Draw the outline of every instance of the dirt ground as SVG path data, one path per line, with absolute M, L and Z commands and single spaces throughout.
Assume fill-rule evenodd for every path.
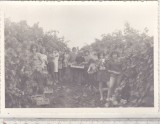
M 51 87 L 53 88 L 53 94 L 46 94 L 45 97 L 50 99 L 50 103 L 49 105 L 45 105 L 42 107 L 51 108 L 91 108 L 100 107 L 104 107 L 105 103 L 105 101 L 100 101 L 100 95 L 98 91 L 98 88 L 94 89 L 91 90 L 88 86 L 84 85 L 82 85 L 74 83 L 70 83 L 62 82 L 64 83 L 59 83 Z M 35 105 L 34 107 L 41 107 L 43 106 L 39 106 Z M 104 92 L 105 97 L 107 93 L 108 92 Z

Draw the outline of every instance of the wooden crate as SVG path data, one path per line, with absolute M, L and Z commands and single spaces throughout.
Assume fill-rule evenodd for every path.
M 44 98 L 42 99 L 38 99 L 37 98 L 36 103 L 38 106 L 43 105 L 49 105 L 50 104 L 50 100 L 48 98 Z
M 71 68 L 84 69 L 84 65 L 71 65 Z
M 38 100 L 42 100 L 44 97 L 44 95 L 33 95 L 32 97 L 31 95 L 31 100 L 34 102 Z
M 53 89 L 49 88 L 44 88 L 44 94 L 52 94 L 53 93 Z

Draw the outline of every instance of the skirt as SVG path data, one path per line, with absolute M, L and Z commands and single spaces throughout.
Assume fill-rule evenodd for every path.
M 104 70 L 99 70 L 97 73 L 97 81 L 100 82 L 107 82 L 109 79 L 109 74 Z
M 47 71 L 48 69 L 49 74 L 52 74 L 50 75 L 54 74 L 54 63 L 53 62 L 49 62 L 47 66 Z
M 58 62 L 54 62 L 54 72 L 58 72 Z

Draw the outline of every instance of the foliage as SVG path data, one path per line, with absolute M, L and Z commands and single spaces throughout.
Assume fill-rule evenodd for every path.
M 33 26 L 29 26 L 26 21 L 21 21 L 17 23 L 16 22 L 12 22 L 8 19 L 6 19 L 5 22 L 5 67 L 6 75 L 5 73 L 6 91 L 6 98 L 10 98 L 16 106 L 16 107 L 20 107 L 17 99 L 23 97 L 22 94 L 19 94 L 19 89 L 23 91 L 27 91 L 24 93 L 32 92 L 30 87 L 28 86 L 27 85 L 27 81 L 28 81 L 31 74 L 30 70 L 29 60 L 30 62 L 30 48 L 31 44 L 35 44 L 37 45 L 39 49 L 43 47 L 47 50 L 47 54 L 48 53 L 52 51 L 49 51 L 50 47 L 57 50 L 63 50 L 68 48 L 66 43 L 65 42 L 64 37 L 59 37 L 57 33 L 57 31 L 54 31 L 44 32 L 42 28 L 40 26 L 39 28 L 39 23 L 35 23 Z M 6 102 L 7 106 L 7 107 L 11 106 L 9 102 Z M 26 86 L 27 87 L 29 88 L 27 90 Z
M 26 21 L 21 21 L 17 23 L 15 22 L 11 22 L 8 18 L 5 21 L 5 69 L 6 95 L 6 107 L 32 107 L 29 97 L 34 93 L 34 89 L 37 85 L 35 81 L 30 80 L 31 73 L 29 64 L 30 60 L 30 48 L 31 44 L 36 44 L 40 50 L 43 46 L 47 51 L 47 53 L 50 53 L 50 47 L 59 50 L 63 50 L 68 49 L 67 44 L 63 37 L 58 37 L 58 31 L 52 31 L 44 32 L 37 22 L 33 26 L 29 26 Z M 117 92 L 116 97 L 119 97 L 120 94 L 126 93 L 129 98 L 128 103 L 122 100 L 115 106 L 138 107 L 142 107 L 146 106 L 149 107 L 154 106 L 154 82 L 153 78 L 154 74 L 153 67 L 153 37 L 149 36 L 147 28 L 142 33 L 130 27 L 130 26 L 127 22 L 123 31 L 117 31 L 110 34 L 103 34 L 101 39 L 95 39 L 95 42 L 82 48 L 83 49 L 91 49 L 97 52 L 104 52 L 107 54 L 113 53 L 111 52 L 116 51 L 120 54 L 120 56 L 125 58 L 123 64 L 123 65 L 127 65 L 127 59 L 131 59 L 131 64 L 127 66 L 135 66 L 138 74 L 137 77 L 132 78 L 126 81 L 127 82 L 123 81 L 121 85 L 117 88 Z M 59 101 L 65 104 L 67 100 L 71 105 L 71 101 L 75 101 L 75 105 L 70 106 L 72 107 L 87 106 L 97 107 L 98 106 L 96 103 L 99 98 L 99 94 L 94 95 L 87 90 L 82 91 L 79 85 L 73 86 L 65 86 L 66 82 L 64 85 L 59 87 L 68 87 L 68 90 L 73 92 L 67 96 L 67 92 L 66 88 L 63 92 L 58 89 L 62 89 L 55 86 L 53 92 L 54 90 L 55 97 L 57 104 L 49 107 L 54 107 L 57 105 L 61 108 Z M 91 95 L 86 97 L 82 92 L 84 92 Z M 124 90 L 127 89 L 127 91 Z
M 130 80 L 129 84 L 131 88 L 130 96 L 131 96 L 129 101 L 128 106 L 153 106 L 154 104 L 154 86 L 153 73 L 154 75 L 153 68 L 153 37 L 148 35 L 148 30 L 149 29 L 145 28 L 142 34 L 138 31 L 130 27 L 130 26 L 127 22 L 123 31 L 118 31 L 114 32 L 111 34 L 103 34 L 101 39 L 95 39 L 95 42 L 88 46 L 83 47 L 86 49 L 93 49 L 93 51 L 99 52 L 103 52 L 107 54 L 109 54 L 113 52 L 113 51 L 117 51 L 120 55 L 121 57 L 125 57 L 126 58 L 123 62 L 124 65 L 127 65 L 127 60 L 130 59 L 132 63 L 128 66 L 135 66 L 138 74 L 139 75 L 135 78 Z M 122 89 L 120 86 L 118 88 Z

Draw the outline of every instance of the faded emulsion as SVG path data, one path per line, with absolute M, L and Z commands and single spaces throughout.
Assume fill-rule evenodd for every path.
M 48 12 L 48 17 L 44 20 L 38 15 L 34 18 L 32 11 L 39 13 L 39 8 L 34 8 L 32 4 L 28 10 L 28 18 L 23 18 L 22 14 L 18 14 L 14 7 L 12 12 L 8 9 L 4 22 L 5 34 L 5 87 L 5 108 L 100 108 L 105 108 L 150 107 L 154 107 L 154 35 L 151 33 L 154 29 L 150 29 L 150 25 L 153 21 L 147 20 L 143 26 L 142 19 L 140 15 L 146 8 L 140 10 L 135 13 L 135 16 L 137 20 L 136 24 L 134 24 L 133 18 L 128 18 L 127 12 L 122 9 L 118 9 L 113 5 L 107 9 L 102 11 L 108 13 L 109 20 L 108 18 L 104 24 L 103 19 L 104 15 L 100 13 L 103 9 L 95 6 L 87 9 L 91 12 L 84 11 L 80 12 L 83 8 L 87 11 L 86 6 L 82 6 L 79 8 L 69 6 L 65 9 L 56 8 L 50 11 L 43 7 L 40 11 Z M 112 18 L 111 14 L 113 9 L 121 14 L 123 21 L 118 21 L 118 15 Z M 93 7 L 98 12 L 97 16 L 92 14 L 91 15 Z M 52 11 L 57 14 L 57 18 L 52 19 Z M 80 34 L 77 30 L 82 30 L 80 26 L 84 27 L 84 33 Z M 143 27 L 145 27 L 142 31 L 139 26 L 135 27 L 138 22 Z M 44 24 L 48 25 L 51 24 L 50 28 L 46 31 Z M 83 39 L 93 39 L 93 41 L 88 41 L 79 42 Z M 72 36 L 76 41 L 67 40 Z M 24 6 L 19 6 L 22 11 Z M 84 24 L 85 22 L 88 23 L 88 27 Z M 74 16 L 79 17 L 79 19 L 75 19 Z M 130 13 L 135 9 L 131 8 Z M 127 6 L 126 11 L 131 6 Z M 34 23 L 31 24 L 31 18 Z M 77 14 L 73 13 L 74 9 Z M 126 19 L 130 20 L 125 23 Z M 113 29 L 109 26 L 112 24 Z M 71 35 L 67 34 L 67 30 Z M 60 35 L 61 31 L 64 35 Z M 70 18 L 68 21 L 66 17 Z M 132 28 L 132 21 L 134 26 Z M 64 14 L 61 13 L 65 10 Z M 57 29 L 53 26 L 56 25 Z M 94 35 L 92 34 L 94 29 Z M 63 31 L 63 26 L 65 27 Z M 109 27 L 106 32 L 107 27 Z M 102 20 L 103 25 L 101 23 Z

